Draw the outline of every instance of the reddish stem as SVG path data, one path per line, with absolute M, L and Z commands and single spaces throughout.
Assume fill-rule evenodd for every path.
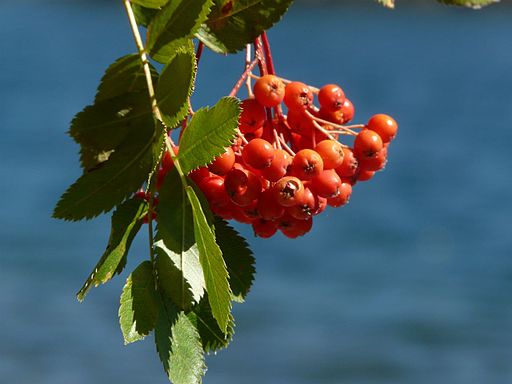
M 263 44 L 263 48 L 265 56 L 267 68 L 269 74 L 275 75 L 275 70 L 272 57 L 270 46 L 267 36 L 266 32 L 262 32 L 261 39 Z
M 198 65 L 203 52 L 204 46 L 205 45 L 201 42 L 199 42 L 197 48 L 195 56 L 196 58 L 196 65 Z
M 229 94 L 230 98 L 236 95 L 241 87 L 242 87 L 245 81 L 249 74 L 252 70 L 259 62 L 258 58 L 255 58 L 249 65 L 242 74 L 240 78 L 235 85 Z
M 262 48 L 261 41 L 258 37 L 254 42 L 255 51 L 255 55 L 258 60 L 260 75 L 261 76 L 263 76 L 267 74 L 267 68 Z

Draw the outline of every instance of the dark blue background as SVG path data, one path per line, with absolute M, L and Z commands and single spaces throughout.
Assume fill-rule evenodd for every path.
M 206 383 L 269 384 L 399 383 L 504 384 L 512 382 L 512 201 L 510 190 L 512 186 L 512 37 L 511 10 L 502 4 L 479 12 L 435 6 L 422 9 L 404 6 L 391 13 L 368 2 L 363 8 L 295 5 L 283 22 L 269 33 L 278 71 L 284 77 L 319 85 L 334 82 L 341 84 L 357 107 L 356 122 L 364 122 L 375 112 L 391 113 L 400 122 L 400 134 L 391 148 L 389 167 L 370 182 L 358 184 L 348 207 L 329 211 L 317 219 L 312 233 L 293 242 L 280 236 L 268 241 L 254 239 L 248 228 L 243 228 L 257 256 L 257 280 L 246 304 L 236 306 L 237 330 L 231 348 L 209 358 Z M 79 174 L 77 147 L 65 133 L 74 114 L 92 100 L 101 72 L 116 58 L 135 50 L 121 2 L 2 1 L 0 5 L 0 179 L 0 382 L 50 384 L 166 383 L 151 339 L 124 348 L 116 320 L 119 294 L 126 275 L 92 292 L 81 306 L 73 296 L 104 249 L 108 237 L 109 217 L 74 224 L 50 220 L 52 207 L 62 192 Z M 226 58 L 206 53 L 200 65 L 195 106 L 211 104 L 230 90 L 242 68 L 242 57 Z M 130 268 L 148 256 L 144 233 L 132 248 Z

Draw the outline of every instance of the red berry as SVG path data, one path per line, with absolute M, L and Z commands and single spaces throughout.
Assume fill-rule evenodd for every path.
M 201 181 L 198 186 L 201 190 L 205 196 L 211 206 L 218 207 L 226 206 L 230 200 L 224 186 L 224 179 L 219 176 L 210 176 L 212 177 L 207 177 L 202 180 Z
M 242 133 L 248 133 L 253 132 L 262 127 L 264 122 L 265 122 L 266 116 L 265 108 L 255 99 L 246 99 L 242 101 L 241 106 L 242 110 L 239 121 L 239 128 Z
M 167 173 L 174 168 L 174 164 L 171 156 L 168 150 L 165 150 L 165 151 L 162 158 L 162 168 L 164 171 L 164 173 Z M 179 149 L 176 145 L 173 149 L 174 155 L 177 156 L 178 154 Z
M 337 85 L 333 84 L 329 84 L 324 86 L 319 90 L 318 97 L 319 102 L 322 108 L 329 111 L 336 111 L 341 109 L 345 101 L 345 95 L 342 89 Z
M 267 141 L 262 139 L 257 138 L 252 140 L 243 148 L 242 153 L 242 157 L 245 163 L 251 167 L 258 169 L 262 169 L 270 166 L 274 157 L 274 149 L 272 145 Z
M 285 212 L 285 208 L 279 204 L 275 195 L 274 191 L 270 189 L 271 190 L 266 190 L 261 193 L 258 199 L 258 203 L 257 207 L 258 211 L 260 217 L 266 220 L 275 220 L 281 217 Z
M 255 236 L 263 238 L 269 238 L 273 236 L 277 231 L 277 224 L 274 222 L 262 219 L 259 219 L 252 222 L 252 225 Z
M 309 137 L 311 137 L 314 131 L 315 131 L 315 127 L 313 121 L 310 116 L 307 115 L 304 110 L 300 109 L 298 110 L 289 110 L 287 116 L 287 121 L 288 125 L 293 132 Z
M 391 117 L 387 115 L 383 114 L 378 114 L 371 117 L 367 124 L 367 128 L 376 132 L 382 139 L 383 143 L 387 143 L 391 141 L 395 138 L 398 128 L 396 121 Z
M 302 180 L 309 180 L 323 171 L 323 161 L 320 155 L 316 151 L 309 149 L 303 149 L 297 152 L 292 162 L 292 170 L 293 174 Z
M 285 89 L 284 102 L 289 110 L 305 110 L 313 104 L 313 93 L 309 87 L 305 84 L 300 82 L 292 82 L 287 84 Z
M 376 156 L 372 158 L 364 158 L 359 161 L 359 166 L 361 170 L 374 171 L 378 171 L 384 168 L 387 162 L 387 147 L 383 147 L 379 152 L 377 152 Z
M 279 149 L 274 150 L 274 157 L 270 166 L 265 168 L 261 171 L 261 175 L 266 179 L 272 182 L 276 182 L 277 181 L 286 175 L 288 168 L 291 164 L 292 160 L 291 156 L 285 150 Z
M 332 207 L 340 207 L 347 204 L 349 200 L 352 193 L 352 185 L 346 180 L 342 180 L 341 187 L 340 185 L 339 193 L 337 196 L 330 198 L 327 199 L 327 204 Z
M 324 170 L 323 172 L 316 176 L 311 180 L 311 187 L 314 192 L 319 196 L 326 198 L 330 198 L 334 197 L 338 195 L 342 184 L 341 180 L 337 173 L 333 170 Z
M 235 162 L 235 156 L 234 152 L 231 147 L 228 147 L 223 154 L 216 158 L 208 167 L 211 172 L 217 175 L 221 176 L 226 174 L 230 170 L 231 170 Z
M 364 170 L 360 170 L 360 171 L 357 175 L 356 180 L 359 181 L 366 181 L 371 179 L 375 175 L 375 171 Z
M 281 206 L 285 207 L 289 207 L 297 204 L 297 202 L 301 199 L 304 192 L 304 187 L 302 182 L 298 178 L 291 176 L 287 176 L 279 180 L 273 187 L 273 192 L 276 200 Z
M 257 101 L 262 105 L 266 107 L 274 107 L 280 104 L 284 98 L 285 92 L 285 87 L 283 82 L 277 77 L 273 75 L 265 75 L 258 79 L 254 85 L 253 89 L 254 95 Z
M 312 218 L 305 220 L 299 220 L 294 218 L 289 215 L 286 215 L 278 221 L 278 227 L 285 236 L 289 238 L 296 238 L 304 235 L 311 230 L 312 226 Z
M 227 193 L 231 199 L 231 201 L 240 206 L 247 206 L 257 199 L 261 192 L 261 182 L 259 177 L 252 172 L 236 168 L 234 168 L 226 174 L 224 184 Z
M 305 188 L 302 197 L 298 199 L 297 204 L 293 206 L 288 208 L 287 211 L 290 215 L 296 219 L 301 220 L 305 220 L 310 218 L 314 215 L 318 208 L 318 198 L 309 188 Z
M 320 142 L 316 145 L 315 150 L 322 157 L 324 168 L 323 166 L 324 170 L 338 168 L 343 162 L 344 157 L 344 153 L 342 145 L 337 141 L 328 139 L 330 140 L 324 140 Z
M 349 122 L 354 118 L 355 110 L 354 106 L 350 100 L 346 98 L 342 107 L 339 111 L 341 112 L 343 119 L 342 124 Z
M 383 148 L 383 143 L 381 138 L 376 132 L 369 129 L 363 129 L 356 137 L 354 143 L 354 153 L 356 157 L 360 160 L 366 158 L 371 158 L 375 157 L 378 152 Z
M 350 178 L 350 177 L 354 176 L 358 168 L 358 161 L 355 156 L 353 152 L 350 148 L 343 147 L 344 156 L 343 161 L 341 165 L 335 169 L 340 177 Z
M 209 169 L 206 167 L 201 167 L 196 169 L 189 173 L 189 177 L 197 184 L 198 184 L 202 181 L 201 180 L 207 177 L 211 176 Z

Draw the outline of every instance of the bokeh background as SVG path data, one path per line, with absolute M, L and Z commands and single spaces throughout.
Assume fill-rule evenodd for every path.
M 337 81 L 356 105 L 356 122 L 365 122 L 373 113 L 388 112 L 400 122 L 399 136 L 390 149 L 389 166 L 368 183 L 359 183 L 347 208 L 331 210 L 316 219 L 312 233 L 294 242 L 279 235 L 270 240 L 256 240 L 247 228 L 242 228 L 257 256 L 257 279 L 245 305 L 236 305 L 237 332 L 230 348 L 208 359 L 207 384 L 273 384 L 378 384 L 395 383 L 506 384 L 512 382 L 512 155 L 512 8 L 503 3 L 478 12 L 435 5 L 432 1 L 403 3 L 394 11 L 382 9 L 369 0 L 352 2 L 298 2 L 270 33 L 277 69 L 282 76 L 318 85 Z M 49 218 L 54 204 L 65 188 L 79 176 L 77 147 L 65 133 L 74 114 L 92 101 L 98 80 L 111 61 L 135 49 L 120 1 L 0 1 L 0 220 L 0 383 L 56 384 L 167 383 L 151 338 L 125 348 L 117 322 L 118 299 L 126 273 L 108 285 L 93 290 L 83 305 L 73 297 L 104 249 L 108 237 L 109 216 L 80 223 L 63 223 Z M 242 68 L 243 57 L 220 57 L 207 52 L 201 61 L 194 106 L 212 104 L 230 90 Z M 140 236 L 129 255 L 131 268 L 147 256 L 145 236 Z

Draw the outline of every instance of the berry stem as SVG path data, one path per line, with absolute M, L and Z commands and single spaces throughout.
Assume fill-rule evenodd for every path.
M 278 149 L 282 149 L 281 141 L 277 131 L 274 127 L 273 129 L 274 141 L 277 146 Z
M 275 75 L 275 69 L 273 61 L 269 42 L 267 36 L 266 31 L 264 31 L 261 36 L 261 40 L 263 44 L 263 48 L 265 56 L 267 67 L 268 73 L 272 75 Z
M 250 75 L 252 70 L 259 62 L 260 61 L 256 58 L 255 58 L 244 71 L 239 79 L 232 89 L 228 96 L 232 97 L 235 96 L 244 83 L 247 78 L 250 78 Z
M 196 58 L 196 65 L 198 65 L 204 49 L 204 43 L 202 43 L 201 40 L 198 44 L 195 56 Z
M 337 141 L 337 139 L 333 136 L 332 136 L 330 132 L 324 129 L 317 121 L 313 120 L 314 127 L 329 138 L 329 139 Z M 315 140 L 315 136 L 317 136 L 313 134 L 312 136 L 313 140 L 313 145 L 316 146 Z
M 262 49 L 261 40 L 260 38 L 256 38 L 254 42 L 255 51 L 255 55 L 258 60 L 258 62 L 260 74 L 262 76 L 267 74 L 267 68 L 264 56 Z
M 338 128 L 339 131 L 344 131 L 340 133 L 342 133 L 352 135 L 357 135 L 358 133 L 342 125 L 337 124 L 317 117 L 312 114 L 308 111 L 306 111 L 306 115 L 307 115 L 312 119 L 316 127 L 316 125 L 321 126 L 317 123 L 327 124 L 333 126 L 334 128 Z M 341 132 L 337 132 L 335 133 L 339 133 Z
M 251 56 L 252 58 L 251 50 L 252 52 L 251 44 L 247 44 L 246 46 L 246 50 L 245 69 L 247 70 L 251 64 Z M 246 85 L 249 99 L 253 97 L 252 87 L 252 83 L 250 75 L 253 72 L 249 72 L 247 76 L 246 77 Z
M 295 152 L 290 148 L 286 142 L 286 141 L 281 133 L 279 137 L 278 136 L 279 141 L 284 149 L 288 151 L 291 154 L 289 155 L 295 156 Z
M 309 85 L 306 84 L 307 86 L 312 92 L 317 93 L 321 90 L 320 89 L 316 87 Z M 279 76 L 277 76 L 283 83 L 288 84 L 294 82 L 290 80 Z M 253 74 L 252 75 L 251 73 L 251 77 L 255 79 L 259 79 L 261 77 Z

